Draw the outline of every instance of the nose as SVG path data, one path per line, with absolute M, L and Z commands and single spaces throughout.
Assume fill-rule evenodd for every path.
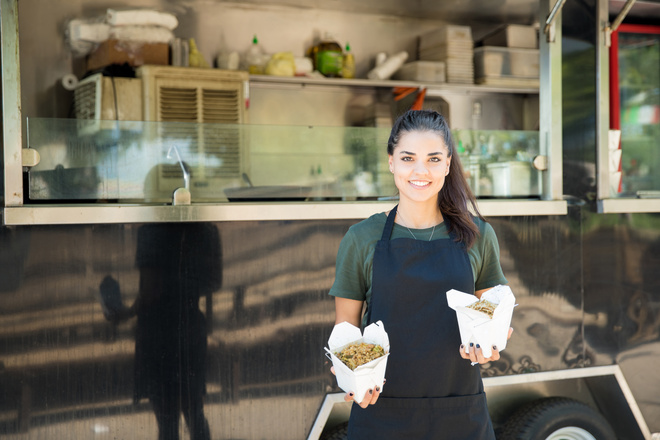
M 415 162 L 414 171 L 415 173 L 420 175 L 424 175 L 428 173 L 428 168 L 425 162 L 423 161 L 417 161 Z

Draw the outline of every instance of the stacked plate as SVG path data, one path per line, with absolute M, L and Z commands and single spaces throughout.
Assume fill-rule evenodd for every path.
M 444 25 L 419 37 L 419 59 L 425 61 L 441 61 L 445 63 L 446 75 L 447 82 L 452 83 L 472 84 L 474 80 L 473 49 L 474 45 L 470 26 Z

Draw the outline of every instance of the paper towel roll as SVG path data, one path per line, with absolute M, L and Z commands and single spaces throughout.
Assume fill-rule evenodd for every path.
M 72 74 L 68 74 L 64 76 L 63 75 L 61 82 L 64 89 L 71 91 L 75 90 L 78 84 L 78 80 L 76 76 Z

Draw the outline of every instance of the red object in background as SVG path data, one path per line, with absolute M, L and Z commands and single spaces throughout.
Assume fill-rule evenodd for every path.
M 626 33 L 653 34 L 660 34 L 660 26 L 627 24 L 622 24 L 611 35 L 611 43 L 609 53 L 609 75 L 610 82 L 609 86 L 610 92 L 610 129 L 615 130 L 621 130 L 621 108 L 619 72 L 619 33 Z M 618 190 L 619 194 L 622 190 L 622 180 L 620 180 Z M 621 163 L 620 161 L 618 171 L 621 171 Z M 619 140 L 619 150 L 621 147 L 621 140 Z
M 394 87 L 393 91 L 394 95 L 394 100 L 399 101 L 412 93 L 417 92 L 417 95 L 410 109 L 411 110 L 422 110 L 426 92 L 426 88 L 406 87 Z

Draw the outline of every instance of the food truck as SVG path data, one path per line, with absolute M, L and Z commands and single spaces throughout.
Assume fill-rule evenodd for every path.
M 648 1 L 595 0 L 435 1 L 190 1 L 0 0 L 2 115 L 0 277 L 0 438 L 157 438 L 161 412 L 184 410 L 186 422 L 200 415 L 213 439 L 343 439 L 351 406 L 344 401 L 323 351 L 334 325 L 334 303 L 330 295 L 339 243 L 350 225 L 396 205 L 397 195 L 387 169 L 386 143 L 393 117 L 414 106 L 438 110 L 447 117 L 464 170 L 480 209 L 498 235 L 503 269 L 517 302 L 512 321 L 514 333 L 499 361 L 480 366 L 497 438 L 660 439 L 660 177 L 660 3 Z M 172 408 L 153 408 L 143 390 L 177 382 Z M 318 53 L 324 53 L 354 70 L 319 71 Z M 183 420 L 173 428 L 186 439 L 192 427 Z

